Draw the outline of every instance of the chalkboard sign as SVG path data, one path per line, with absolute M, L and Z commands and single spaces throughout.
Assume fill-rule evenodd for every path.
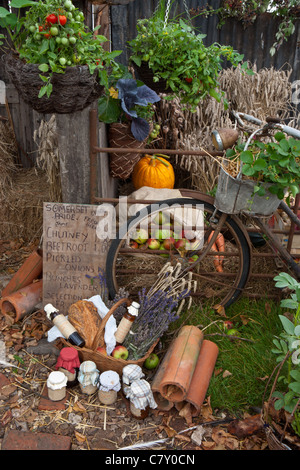
M 103 235 L 103 231 L 98 228 L 107 216 L 107 212 L 100 210 L 101 206 L 76 204 L 50 203 L 45 202 L 43 209 L 43 306 L 50 302 L 62 313 L 67 313 L 68 307 L 79 300 L 86 299 L 101 293 L 99 279 L 93 279 L 100 272 L 105 273 L 105 263 L 111 239 L 109 230 Z M 101 238 L 98 237 L 101 231 Z

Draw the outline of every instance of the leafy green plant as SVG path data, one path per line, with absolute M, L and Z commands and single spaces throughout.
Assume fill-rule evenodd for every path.
M 183 103 L 188 103 L 193 111 L 207 94 L 220 101 L 223 94 L 219 89 L 218 77 L 224 61 L 236 67 L 244 58 L 230 46 L 222 46 L 216 43 L 206 47 L 203 42 L 204 34 L 196 33 L 190 23 L 179 17 L 166 21 L 167 16 L 165 1 L 161 0 L 160 6 L 150 19 L 140 19 L 137 24 L 137 35 L 129 44 L 131 51 L 130 61 L 134 63 L 139 67 L 145 62 L 154 74 L 153 82 L 164 80 L 171 91 L 169 99 L 175 95 L 179 97 Z M 243 63 L 242 68 L 247 69 L 247 63 Z
M 283 330 L 279 336 L 272 341 L 275 347 L 272 351 L 277 357 L 277 362 L 283 365 L 286 361 L 287 369 L 281 368 L 282 376 L 281 374 L 278 380 L 283 382 L 288 391 L 284 393 L 280 391 L 274 391 L 273 396 L 276 400 L 274 405 L 277 410 L 283 409 L 290 413 L 295 413 L 300 402 L 300 360 L 298 357 L 300 353 L 300 283 L 287 273 L 282 272 L 274 278 L 276 282 L 275 286 L 284 289 L 288 289 L 291 293 L 290 298 L 281 301 L 281 307 L 287 308 L 295 310 L 294 321 L 289 320 L 285 315 L 278 315 L 282 324 Z
M 109 88 L 109 92 L 98 100 L 98 113 L 100 121 L 108 123 L 129 121 L 131 124 L 131 132 L 137 141 L 143 141 L 149 134 L 150 130 L 150 126 L 149 122 L 152 118 L 153 112 L 150 105 L 157 102 L 161 99 L 154 91 L 144 84 L 140 84 L 137 80 L 130 78 L 122 78 L 117 81 L 116 85 Z
M 274 136 L 275 141 L 267 143 L 257 141 L 253 141 L 246 150 L 244 150 L 245 144 L 240 142 L 236 145 L 234 149 L 227 149 L 226 154 L 227 158 L 231 160 L 239 159 L 242 163 L 242 174 L 258 182 L 253 191 L 262 197 L 265 193 L 265 187 L 260 183 L 270 183 L 268 189 L 270 193 L 277 195 L 279 199 L 283 199 L 284 195 L 295 197 L 299 191 L 300 171 L 300 167 L 299 163 L 300 157 L 300 141 L 291 137 L 287 138 L 283 132 L 277 132 Z
M 272 45 L 270 49 L 270 54 L 272 57 L 282 44 L 285 41 L 295 32 L 295 22 L 299 15 L 299 0 L 223 0 L 221 5 L 217 10 L 209 7 L 202 9 L 201 14 L 209 15 L 216 14 L 219 16 L 219 20 L 218 27 L 221 28 L 224 24 L 227 18 L 235 18 L 239 21 L 241 21 L 245 28 L 253 23 L 261 13 L 269 12 L 274 18 L 280 20 L 278 28 Z
M 108 52 L 104 50 L 102 44 L 107 41 L 106 37 L 96 34 L 96 30 L 90 32 L 84 24 L 84 14 L 74 6 L 71 0 L 48 0 L 36 2 L 28 0 L 12 0 L 9 6 L 18 8 L 29 7 L 24 18 L 0 7 L 0 24 L 7 29 L 9 40 L 5 45 L 3 35 L 0 36 L 0 43 L 6 52 L 12 50 L 26 63 L 39 64 L 40 76 L 45 85 L 41 87 L 39 97 L 45 95 L 50 96 L 52 89 L 51 77 L 53 73 L 64 73 L 67 66 L 87 65 L 91 74 L 97 69 L 101 85 L 108 87 L 108 67 L 113 74 L 119 67 L 114 58 L 121 54 L 121 51 Z

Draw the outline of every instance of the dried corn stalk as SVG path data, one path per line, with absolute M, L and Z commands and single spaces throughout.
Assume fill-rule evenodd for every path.
M 289 80 L 292 72 L 291 70 L 277 70 L 273 68 L 265 68 L 257 71 L 255 64 L 252 68 L 254 75 L 247 75 L 240 67 L 227 69 L 222 71 L 219 78 L 220 88 L 224 91 L 230 109 L 254 115 L 261 120 L 265 120 L 267 116 L 276 116 L 287 120 L 287 124 L 294 126 L 299 126 L 297 109 L 291 105 L 292 85 Z M 178 99 L 168 101 L 163 99 L 156 106 L 158 115 L 167 131 L 162 137 L 161 148 L 166 148 L 200 150 L 200 149 L 213 150 L 211 139 L 212 130 L 220 128 L 233 127 L 228 111 L 224 110 L 224 102 L 219 103 L 211 97 L 206 97 L 194 114 L 183 108 Z M 182 155 L 177 157 L 175 162 L 179 169 L 188 171 L 190 175 L 190 187 L 207 193 L 213 190 L 218 178 L 220 161 L 214 160 L 209 155 L 203 156 Z
M 53 114 L 49 121 L 42 120 L 39 129 L 34 132 L 34 140 L 38 146 L 38 155 L 36 162 L 38 168 L 44 170 L 47 176 L 50 187 L 50 197 L 52 201 L 59 202 L 62 200 L 62 194 L 60 180 L 60 164 L 58 150 L 56 120 L 55 114 Z

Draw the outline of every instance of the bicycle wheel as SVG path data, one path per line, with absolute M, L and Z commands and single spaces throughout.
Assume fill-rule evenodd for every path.
M 196 260 L 190 256 L 200 256 L 207 245 L 207 235 L 211 217 L 215 209 L 213 205 L 207 201 L 187 198 L 179 198 L 151 204 L 129 220 L 126 225 L 122 227 L 117 236 L 112 242 L 108 254 L 106 268 L 107 286 L 112 299 L 120 288 L 124 288 L 134 299 L 142 288 L 150 288 L 155 281 L 158 274 L 166 262 L 176 263 L 180 262 L 184 268 L 188 268 Z M 212 306 L 219 305 L 227 307 L 236 301 L 245 286 L 249 276 L 250 268 L 251 251 L 250 244 L 235 217 L 228 216 L 221 232 L 224 244 L 222 253 L 212 250 L 196 265 L 192 269 L 193 277 L 197 282 L 197 290 L 193 294 L 195 301 L 204 301 Z M 149 238 L 160 241 L 160 245 L 151 250 L 143 241 Z M 169 250 L 162 248 L 165 244 L 164 240 L 169 238 L 170 234 L 176 240 Z M 178 233 L 178 227 L 184 229 L 184 233 Z M 214 216 L 218 219 L 222 214 L 218 212 Z M 136 238 L 142 234 L 144 240 Z M 141 229 L 149 232 L 143 235 Z M 138 243 L 133 240 L 133 233 Z

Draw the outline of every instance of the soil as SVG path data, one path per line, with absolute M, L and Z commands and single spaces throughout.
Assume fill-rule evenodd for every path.
M 199 416 L 192 418 L 188 412 L 178 412 L 175 407 L 166 413 L 152 408 L 148 417 L 141 421 L 131 417 L 128 400 L 119 391 L 117 403 L 106 407 L 99 401 L 97 391 L 92 395 L 83 394 L 78 384 L 68 389 L 66 398 L 60 402 L 54 402 L 48 399 L 46 381 L 50 372 L 54 370 L 59 352 L 56 344 L 47 342 L 47 331 L 52 325 L 38 305 L 36 310 L 15 324 L 13 315 L 0 315 L 0 345 L 5 343 L 5 348 L 0 349 L 0 360 L 10 362 L 15 367 L 6 367 L 0 364 L 0 448 L 4 437 L 9 430 L 43 432 L 70 437 L 72 442 L 71 450 L 98 450 L 103 449 L 116 450 L 129 446 L 158 441 L 155 447 L 151 444 L 147 449 L 158 449 L 191 451 L 202 450 L 263 450 L 269 448 L 259 415 L 259 410 L 255 410 L 253 416 L 241 415 L 237 421 L 234 416 L 229 416 L 221 410 L 213 410 L 208 396 L 201 409 Z M 21 265 L 33 249 L 34 245 L 26 245 L 20 240 L 0 240 L 0 286 L 1 290 Z M 242 433 L 236 431 L 236 425 L 252 419 L 255 426 Z M 150 384 L 155 371 L 144 371 Z

